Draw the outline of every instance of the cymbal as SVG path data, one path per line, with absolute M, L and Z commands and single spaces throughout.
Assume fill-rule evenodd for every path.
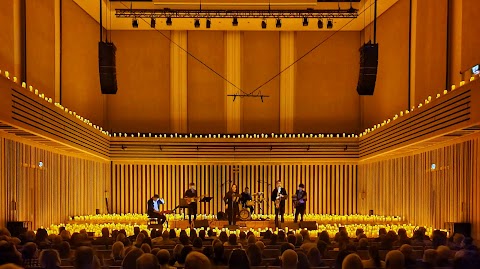
M 252 196 L 262 196 L 265 194 L 262 192 L 259 192 L 252 194 Z

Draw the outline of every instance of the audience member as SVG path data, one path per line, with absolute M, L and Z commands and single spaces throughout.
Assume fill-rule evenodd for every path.
M 364 269 L 365 268 L 385 268 L 385 262 L 381 260 L 378 248 L 375 246 L 370 246 L 368 250 L 369 255 L 369 259 L 368 260 L 364 260 L 362 261 Z
M 211 264 L 209 259 L 203 254 L 199 252 L 193 251 L 187 255 L 185 262 L 185 269 L 209 269 L 211 268 Z M 246 268 L 248 267 L 243 267 Z
M 262 250 L 255 244 L 248 246 L 247 251 L 247 255 L 249 259 L 251 267 L 252 266 L 260 266 L 262 262 Z
M 165 249 L 160 249 L 156 255 L 157 258 L 160 266 L 159 268 L 162 269 L 169 269 L 170 267 L 168 263 L 169 263 L 170 259 L 170 255 L 169 251 Z
M 341 268 L 344 269 L 362 269 L 364 268 L 362 262 L 360 258 L 357 254 L 350 254 L 346 256 L 343 261 L 342 264 Z
M 387 253 L 385 260 L 386 268 L 389 269 L 403 269 L 405 264 L 405 258 L 401 251 L 396 250 L 392 250 Z
M 153 254 L 149 253 L 143 253 L 136 261 L 136 269 L 159 269 L 160 265 L 157 258 Z
M 44 269 L 59 269 L 61 264 L 60 258 L 58 253 L 56 250 L 52 249 L 46 249 L 41 251 L 39 258 L 39 263 L 41 268 Z M 78 268 L 80 267 L 76 267 L 74 268 Z
M 282 253 L 281 260 L 281 268 L 284 269 L 297 269 L 298 257 L 297 253 L 293 250 L 291 249 L 287 249 Z

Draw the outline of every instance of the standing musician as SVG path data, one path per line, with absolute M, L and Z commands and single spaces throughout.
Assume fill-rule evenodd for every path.
M 305 213 L 306 207 L 307 193 L 304 189 L 305 186 L 302 182 L 299 186 L 298 190 L 296 192 L 296 198 L 294 202 L 295 210 L 295 214 L 294 223 L 297 223 L 298 216 L 300 213 L 301 219 L 300 218 L 301 223 L 303 221 L 303 217 Z
M 245 187 L 244 193 L 243 191 L 241 194 L 241 200 L 240 198 L 243 208 L 248 208 L 250 209 L 250 213 L 253 214 L 254 208 L 254 206 L 247 206 L 247 201 L 252 201 L 252 197 L 251 195 L 248 187 Z
M 192 222 L 192 215 L 194 221 L 196 220 L 197 208 L 197 202 L 195 199 L 191 199 L 187 202 L 189 203 L 188 206 L 189 224 L 193 223 Z M 185 198 L 197 198 L 197 192 L 195 188 L 195 182 L 194 184 L 193 182 L 189 184 L 190 188 L 185 192 L 184 197 Z
M 224 198 L 224 200 L 226 204 L 226 211 L 228 218 L 229 225 L 236 225 L 236 218 L 239 213 L 239 195 L 237 189 L 237 185 L 233 184 L 230 189 L 226 194 Z
M 283 188 L 280 179 L 279 181 L 278 179 L 276 188 L 272 191 L 271 200 L 273 202 L 275 202 L 275 225 L 278 226 L 278 215 L 280 214 L 282 223 L 284 222 L 285 204 L 285 200 L 287 199 L 288 195 L 285 189 L 286 188 Z
M 157 218 L 158 222 L 162 225 L 166 220 L 166 216 L 160 212 L 159 207 L 161 205 L 165 203 L 163 199 L 159 199 L 159 195 L 158 194 L 154 194 L 154 196 L 147 201 L 147 213 L 149 218 Z

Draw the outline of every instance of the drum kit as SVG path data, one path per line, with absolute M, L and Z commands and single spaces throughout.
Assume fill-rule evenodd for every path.
M 245 221 L 251 219 L 251 216 L 250 207 L 255 207 L 256 204 L 258 204 L 258 208 L 262 213 L 263 215 L 263 210 L 262 205 L 265 200 L 264 196 L 264 192 L 258 192 L 253 194 L 252 195 L 252 200 L 246 202 L 244 208 L 240 209 L 239 216 L 240 220 Z

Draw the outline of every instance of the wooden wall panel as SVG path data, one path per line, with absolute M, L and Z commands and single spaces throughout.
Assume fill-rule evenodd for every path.
M 2 172 L 0 178 L 0 183 L 2 187 L 0 198 L 4 203 L 0 210 L 0 223 L 10 220 L 25 221 L 32 221 L 33 228 L 46 227 L 54 223 L 65 222 L 69 216 L 77 215 L 94 214 L 96 209 L 100 209 L 101 213 L 106 213 L 105 194 L 107 190 L 106 179 L 110 178 L 109 163 L 83 159 L 58 154 L 8 139 L 1 138 L 1 160 Z M 43 162 L 43 167 L 39 167 L 39 162 Z
M 478 170 L 480 149 L 479 145 L 480 139 L 478 134 L 476 138 L 424 152 L 396 158 L 365 162 L 359 163 L 358 190 L 359 200 L 358 198 L 359 213 L 367 215 L 369 210 L 373 210 L 376 215 L 396 215 L 404 217 L 412 224 L 432 226 L 438 228 L 445 228 L 445 222 L 472 222 L 474 231 L 473 237 L 477 239 L 480 234 L 479 228 L 480 224 L 478 216 L 480 209 L 477 194 L 479 190 L 479 177 Z M 432 164 L 435 164 L 436 168 L 432 170 Z
M 239 165 L 231 164 L 183 164 L 179 165 L 165 164 L 137 164 L 114 162 L 113 166 L 112 187 L 112 213 L 145 213 L 147 200 L 156 193 L 165 198 L 166 204 L 163 209 L 171 209 L 177 205 L 187 189 L 190 182 L 195 182 L 199 193 L 214 197 L 213 201 L 207 205 L 206 214 L 215 214 L 219 211 L 224 211 L 223 197 L 233 183 L 237 183 L 241 191 L 248 186 L 252 193 L 259 192 L 265 192 L 265 199 L 270 200 L 269 196 L 275 185 L 275 180 L 281 180 L 289 195 L 293 195 L 299 183 L 304 183 L 309 194 L 307 213 L 351 214 L 356 213 L 356 196 L 352 193 L 356 190 L 357 180 L 357 166 L 353 164 L 317 164 L 313 165 L 291 164 L 243 164 Z M 274 209 L 272 203 L 265 201 L 262 205 L 266 213 L 272 214 Z M 293 213 L 292 203 L 288 202 L 286 207 L 287 213 Z M 201 203 L 198 210 L 202 215 L 205 211 Z M 153 173 L 138 172 L 140 171 L 157 171 Z M 320 172 L 329 171 L 328 175 Z M 328 183 L 328 188 L 322 187 Z
M 1 67 L 2 71 L 6 70 L 12 73 L 14 73 L 15 67 L 15 39 L 14 35 L 15 31 L 15 25 L 14 21 L 15 17 L 14 6 L 14 0 L 4 0 L 0 2 L 0 25 L 2 25 L 2 31 L 0 31 L 0 39 L 2 42 L 0 48 L 0 59 Z M 21 74 L 14 74 L 17 77 L 21 77 Z

